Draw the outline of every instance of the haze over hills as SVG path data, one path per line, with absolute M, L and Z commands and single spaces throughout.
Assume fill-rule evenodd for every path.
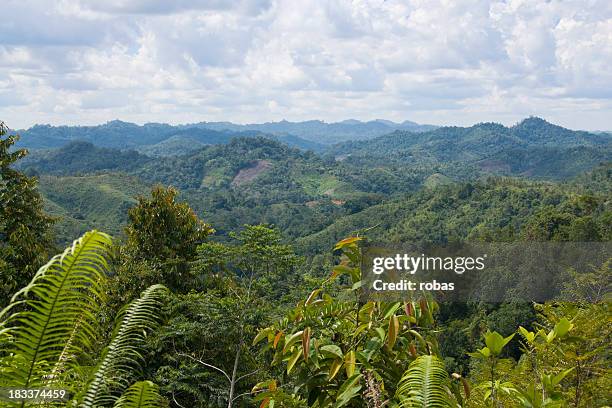
M 285 121 L 243 125 L 226 122 L 203 122 L 176 126 L 158 123 L 148 123 L 141 126 L 133 123 L 115 120 L 104 124 L 93 126 L 62 126 L 36 125 L 28 129 L 15 131 L 22 136 L 18 146 L 34 149 L 44 149 L 61 147 L 73 140 L 89 141 L 98 146 L 125 149 L 137 149 L 152 155 L 174 155 L 176 150 L 183 152 L 191 151 L 209 144 L 227 143 L 232 137 L 244 137 L 263 136 L 270 137 L 299 148 L 320 151 L 327 145 L 350 140 L 364 140 L 380 136 L 398 130 L 417 132 L 435 129 L 430 125 L 421 125 L 408 121 L 397 123 L 381 120 L 365 122 L 351 120 L 335 123 L 327 123 L 317 120 L 302 122 L 291 122 Z

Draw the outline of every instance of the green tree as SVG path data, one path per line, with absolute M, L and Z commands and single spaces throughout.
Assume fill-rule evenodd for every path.
M 240 233 L 230 234 L 235 240 L 228 244 L 207 242 L 199 246 L 197 260 L 193 263 L 191 273 L 199 282 L 204 291 L 173 295 L 168 303 L 166 313 L 168 321 L 151 341 L 152 347 L 159 353 L 154 366 L 150 368 L 168 398 L 179 406 L 230 406 L 243 405 L 248 401 L 250 388 L 267 370 L 257 358 L 257 350 L 250 341 L 256 334 L 257 328 L 269 324 L 271 320 L 282 313 L 285 293 L 289 291 L 285 282 L 299 282 L 299 277 L 294 277 L 292 272 L 300 260 L 295 254 L 291 246 L 283 243 L 279 231 L 263 225 L 246 225 Z
M 27 149 L 11 149 L 19 137 L 15 135 L 8 135 L 8 128 L 0 121 L 0 306 L 4 306 L 12 294 L 18 289 L 26 285 L 34 275 L 36 271 L 47 259 L 49 250 L 53 248 L 50 228 L 55 220 L 43 213 L 43 201 L 36 189 L 37 182 L 36 178 L 27 176 L 12 168 L 17 161 L 27 155 Z
M 194 287 L 195 278 L 190 274 L 189 263 L 195 260 L 198 246 L 215 230 L 198 218 L 188 204 L 177 201 L 178 190 L 170 187 L 155 186 L 151 192 L 151 197 L 138 197 L 138 204 L 128 211 L 128 224 L 125 230 L 128 241 L 121 248 L 120 264 L 118 268 L 114 296 L 119 304 L 123 304 L 128 299 L 152 284 L 162 283 L 173 291 L 186 292 Z

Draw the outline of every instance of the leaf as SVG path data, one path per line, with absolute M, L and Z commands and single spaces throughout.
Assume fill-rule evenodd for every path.
M 390 304 L 384 309 L 383 314 L 383 319 L 387 319 L 388 318 L 393 314 L 394 314 L 397 309 L 401 306 L 401 303 L 399 302 L 395 302 Z
M 306 300 L 304 304 L 307 306 L 311 304 L 313 300 L 315 300 L 318 294 L 321 290 L 322 289 L 316 289 L 312 291 Z
M 310 351 L 310 335 L 311 329 L 308 327 L 306 327 L 303 332 L 302 337 L 302 348 L 305 362 L 306 361 L 307 363 L 309 355 Z
M 253 393 L 264 389 L 268 389 L 273 392 L 276 388 L 276 380 L 272 379 L 268 380 L 257 383 L 252 389 L 251 392 Z
M 336 265 L 336 266 L 332 268 L 332 273 L 329 279 L 332 280 L 338 277 L 339 276 L 346 274 L 350 276 L 353 276 L 353 269 L 355 269 L 345 265 Z
M 272 331 L 272 328 L 265 328 L 260 330 L 254 339 L 252 344 L 255 345 L 265 338 L 266 338 L 268 334 Z
M 333 361 L 329 371 L 329 380 L 331 380 L 337 375 L 341 368 L 343 363 L 343 360 L 339 359 L 337 359 Z
M 564 317 L 556 324 L 554 328 L 554 332 L 555 332 L 557 337 L 561 338 L 565 336 L 573 327 L 573 324 L 570 323 L 568 319 Z
M 344 356 L 341 349 L 336 345 L 325 345 L 320 348 L 321 355 L 322 354 L 326 356 L 338 357 L 339 358 L 343 360 Z
M 400 401 L 400 407 L 443 407 L 448 408 L 456 406 L 452 399 L 447 391 L 449 387 L 450 381 L 448 374 L 445 369 L 444 363 L 437 357 L 429 355 L 419 357 L 411 363 L 399 382 L 395 397 Z
M 414 313 L 413 308 L 413 306 L 411 302 L 406 302 L 404 305 L 404 309 L 406 316 L 413 317 Z
M 289 374 L 300 357 L 301 355 L 301 351 L 298 349 L 294 351 L 293 355 L 289 358 L 287 368 L 287 374 Z
M 303 331 L 299 331 L 286 338 L 285 336 L 285 344 L 283 349 L 283 353 L 287 352 L 291 346 L 300 340 L 303 333 Z
M 519 331 L 520 333 L 527 342 L 531 343 L 534 341 L 536 334 L 533 332 L 528 331 L 528 330 L 521 326 L 519 326 Z
M 141 363 L 143 363 L 142 350 L 145 344 L 147 333 L 158 327 L 163 296 L 169 291 L 162 285 L 153 285 L 145 290 L 140 297 L 129 304 L 120 315 L 111 342 L 103 355 L 101 360 L 94 372 L 93 379 L 87 387 L 82 408 L 95 407 L 108 404 L 116 399 L 115 393 L 123 391 L 128 385 L 128 381 L 135 372 L 141 369 Z
M 112 408 L 160 408 L 165 406 L 163 399 L 159 393 L 159 387 L 150 381 L 141 381 L 135 383 L 129 387 L 115 403 Z
M 343 248 L 348 245 L 355 243 L 362 240 L 364 238 L 358 237 L 350 237 L 342 240 L 336 243 L 334 250 L 337 250 Z
M 355 351 L 351 350 L 345 356 L 344 362 L 345 364 L 345 369 L 347 377 L 351 377 L 353 374 L 355 370 L 356 364 L 356 358 Z
M 83 235 L 61 254 L 54 257 L 45 265 L 40 268 L 30 283 L 13 296 L 8 306 L 0 312 L 0 335 L 4 340 L 10 338 L 11 342 L 2 342 L 1 356 L 15 356 L 11 358 L 0 358 L 0 374 L 3 386 L 32 388 L 40 386 L 49 378 L 60 372 L 68 365 L 72 363 L 76 356 L 89 350 L 99 341 L 99 325 L 97 315 L 104 300 L 108 278 L 112 242 L 110 236 L 95 230 Z
M 345 405 L 353 398 L 358 395 L 361 386 L 360 382 L 363 374 L 357 374 L 352 376 L 351 376 L 343 383 L 338 391 L 338 394 L 336 398 L 336 402 L 335 407 L 337 408 L 341 407 Z
M 567 375 L 573 371 L 575 367 L 571 367 L 573 368 L 570 368 L 561 372 L 553 377 L 551 382 L 552 382 L 553 387 L 555 385 L 558 385 Z
M 275 336 L 273 343 L 273 348 L 276 349 L 278 344 L 283 334 L 283 331 L 279 331 Z
M 498 333 L 494 331 L 495 332 L 487 332 L 485 335 L 485 342 L 488 348 L 492 354 L 496 356 L 499 355 L 507 343 L 511 341 L 515 334 L 515 332 L 509 336 L 505 338 Z
M 390 349 L 392 349 L 397 339 L 399 328 L 399 323 L 398 319 L 396 315 L 392 315 L 390 319 L 389 320 L 388 333 L 387 344 Z

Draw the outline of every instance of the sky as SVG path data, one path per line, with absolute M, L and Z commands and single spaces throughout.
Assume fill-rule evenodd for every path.
M 228 121 L 246 123 L 285 120 L 296 121 L 318 119 L 330 122 L 353 118 L 362 120 L 383 119 L 445 125 L 463 125 L 492 121 L 511 125 L 532 114 L 573 129 L 612 130 L 612 0 L 518 0 L 496 1 L 472 0 L 290 0 L 61 0 L 3 0 L 0 27 L 0 119 L 16 130 L 38 123 L 61 124 L 96 124 L 115 119 L 137 122 L 193 123 L 203 121 Z

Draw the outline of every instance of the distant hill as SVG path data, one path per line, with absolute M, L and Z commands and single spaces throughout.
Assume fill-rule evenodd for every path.
M 337 157 L 374 164 L 392 162 L 417 165 L 433 165 L 443 163 L 458 163 L 475 166 L 486 173 L 552 178 L 563 178 L 570 177 L 594 167 L 600 163 L 612 160 L 612 137 L 607 134 L 596 134 L 580 131 L 574 131 L 551 124 L 542 119 L 533 117 L 526 119 L 513 127 L 507 127 L 494 123 L 483 123 L 468 127 L 442 127 L 428 132 L 414 133 L 399 131 L 367 141 L 354 141 L 337 145 L 331 150 Z
M 240 125 L 227 122 L 203 122 L 193 125 L 216 130 L 232 130 L 236 131 L 253 130 L 275 135 L 293 135 L 311 141 L 323 144 L 332 144 L 352 140 L 368 140 L 398 130 L 413 132 L 422 132 L 436 129 L 434 125 L 422 125 L 408 120 L 400 123 L 384 120 L 376 120 L 365 122 L 354 120 L 346 120 L 341 122 L 329 123 L 317 120 L 298 122 L 283 121 L 277 122 L 271 122 L 260 124 L 252 124 Z
M 297 122 L 277 122 L 247 125 L 240 125 L 227 122 L 204 122 L 187 125 L 172 125 L 157 123 L 148 123 L 141 126 L 133 123 L 116 120 L 104 124 L 92 126 L 62 126 L 36 125 L 31 128 L 15 131 L 22 136 L 17 146 L 33 149 L 43 149 L 60 148 L 73 141 L 87 141 L 97 146 L 122 149 L 135 149 L 152 156 L 165 156 L 188 153 L 203 145 L 228 143 L 233 137 L 251 137 L 262 136 L 279 140 L 291 146 L 306 150 L 321 151 L 325 145 L 351 140 L 363 140 L 389 133 L 395 130 L 420 131 L 432 129 L 434 126 L 422 125 L 407 121 L 400 124 L 387 121 L 372 121 L 368 122 L 350 121 L 335 123 L 327 123 L 319 121 Z
M 32 173 L 39 173 L 57 175 L 73 175 L 81 173 L 91 173 L 115 171 L 132 171 L 144 165 L 152 159 L 133 150 L 121 150 L 102 147 L 98 147 L 89 142 L 81 141 L 72 141 L 58 149 L 41 150 L 32 152 L 17 164 L 20 168 Z

